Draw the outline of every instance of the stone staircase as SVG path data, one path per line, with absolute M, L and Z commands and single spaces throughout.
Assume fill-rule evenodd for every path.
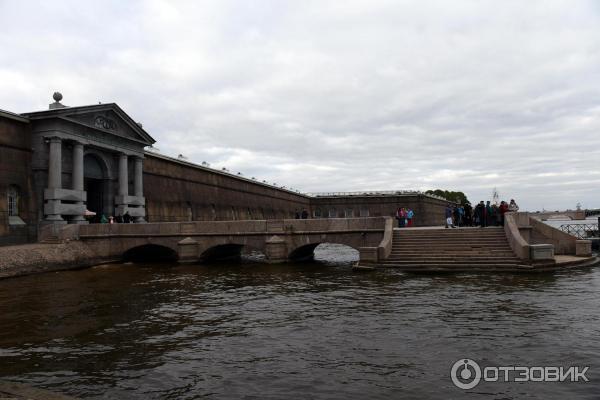
M 469 228 L 447 229 L 442 228 L 422 229 L 404 229 L 394 230 L 391 255 L 386 259 L 378 262 L 378 266 L 398 268 L 409 271 L 449 271 L 498 270 L 521 270 L 532 269 L 531 265 L 524 264 L 514 253 L 510 247 L 503 228 L 496 227 L 488 228 Z
M 52 236 L 48 236 L 44 239 L 39 241 L 39 243 L 48 244 L 59 244 L 64 242 L 56 235 L 50 235 Z

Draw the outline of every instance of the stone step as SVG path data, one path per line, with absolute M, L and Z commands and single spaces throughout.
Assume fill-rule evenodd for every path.
M 425 266 L 439 264 L 446 264 L 450 265 L 454 264 L 461 265 L 461 264 L 468 265 L 495 264 L 503 265 L 510 264 L 514 264 L 520 262 L 514 259 L 510 260 L 478 260 L 463 259 L 459 260 L 441 260 L 421 261 L 417 262 L 413 261 L 391 260 L 385 260 L 379 264 L 383 265 L 408 265 L 419 266 L 417 265 Z
M 438 264 L 421 265 L 391 264 L 380 265 L 381 267 L 388 268 L 397 268 L 409 272 L 462 272 L 485 271 L 523 271 L 532 270 L 534 266 L 519 263 L 507 264 L 499 264 L 491 263 L 485 264 L 453 263 L 440 263 Z
M 511 247 L 507 244 L 492 245 L 480 244 L 468 244 L 458 245 L 450 244 L 430 245 L 410 244 L 406 244 L 402 245 L 398 244 L 392 246 L 392 249 L 402 249 L 431 250 L 441 249 L 448 250 L 458 250 L 481 249 L 489 250 L 492 249 L 508 249 Z
M 408 241 L 435 241 L 444 240 L 456 242 L 457 241 L 505 241 L 507 240 L 505 236 L 491 237 L 430 237 L 420 237 L 418 238 L 414 237 L 410 237 L 394 237 L 392 241 L 397 241 L 401 242 Z
M 512 262 L 516 262 L 520 260 L 515 257 L 451 257 L 390 257 L 382 262 L 401 262 L 405 263 L 410 262 L 419 263 L 442 262 L 442 261 L 453 262 L 461 261 L 464 262 L 474 262 L 483 261 L 506 262 L 504 261 Z
M 51 244 L 58 244 L 62 243 L 62 240 L 59 239 L 58 236 L 50 236 L 48 237 L 38 243 Z
M 425 260 L 433 258 L 463 258 L 467 259 L 486 258 L 516 258 L 515 254 L 505 253 L 500 253 L 502 254 L 495 253 L 463 254 L 449 253 L 419 254 L 415 253 L 411 254 L 396 254 L 392 253 L 388 259 L 395 258 L 425 259 Z
M 467 256 L 490 255 L 494 256 L 509 255 L 514 255 L 514 253 L 510 251 L 467 251 L 469 252 L 461 251 L 460 252 L 454 251 L 430 251 L 426 252 L 410 251 L 393 251 L 389 254 L 394 255 L 404 255 L 408 256 L 412 255 L 431 256 L 440 255 Z
M 508 245 L 507 241 L 482 242 L 476 241 L 471 242 L 465 241 L 456 242 L 440 241 L 426 241 L 421 242 L 415 241 L 411 241 L 409 242 L 400 242 L 392 243 L 392 245 L 397 247 L 402 246 L 426 246 L 430 247 L 447 246 L 497 246 Z
M 523 264 L 515 255 L 510 247 L 503 228 L 468 229 L 446 229 L 442 228 L 427 230 L 394 230 L 391 253 L 389 258 L 378 263 L 385 267 L 394 267 L 409 270 L 444 270 L 503 269 L 507 268 L 516 269 Z
M 392 248 L 404 248 L 408 247 L 423 248 L 425 247 L 433 249 L 442 247 L 447 248 L 452 247 L 456 248 L 481 247 L 489 248 L 500 247 L 505 247 L 510 245 L 506 243 L 400 243 L 392 244 Z
M 392 240 L 392 244 L 407 243 L 469 243 L 507 243 L 507 238 L 483 239 L 478 238 L 476 239 L 459 239 L 433 238 L 421 239 L 407 238 L 405 239 L 400 239 Z
M 505 230 L 501 229 L 452 229 L 448 229 L 414 230 L 395 230 L 393 234 L 404 235 L 417 235 L 440 234 L 455 235 L 459 234 L 468 235 L 475 235 L 498 234 L 503 234 Z
M 413 233 L 405 234 L 395 232 L 393 236 L 398 237 L 500 237 L 505 236 L 505 232 L 501 232 L 487 233 L 479 233 L 479 232 L 464 234 L 466 233 L 455 233 L 433 232 L 425 234 L 411 234 Z

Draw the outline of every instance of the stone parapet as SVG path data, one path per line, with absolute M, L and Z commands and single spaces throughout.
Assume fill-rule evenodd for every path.
M 530 253 L 530 257 L 531 261 L 548 260 L 554 260 L 554 246 L 551 244 L 535 244 L 533 245 L 529 245 Z
M 590 240 L 576 240 L 576 248 L 575 255 L 578 256 L 591 256 L 592 254 L 592 241 Z

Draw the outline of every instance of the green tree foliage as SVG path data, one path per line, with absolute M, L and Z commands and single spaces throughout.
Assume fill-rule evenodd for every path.
M 463 204 L 470 203 L 466 196 L 463 192 L 459 191 L 451 191 L 445 190 L 438 189 L 434 190 L 429 190 L 424 193 L 440 196 L 449 201 L 456 202 Z

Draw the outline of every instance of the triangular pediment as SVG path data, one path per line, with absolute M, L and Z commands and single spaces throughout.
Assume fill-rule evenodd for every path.
M 67 107 L 39 112 L 25 114 L 30 118 L 34 119 L 53 118 L 59 117 L 61 119 L 70 121 L 104 132 L 141 143 L 145 146 L 152 145 L 155 141 L 143 128 L 130 117 L 115 103 L 88 106 L 72 107 Z

